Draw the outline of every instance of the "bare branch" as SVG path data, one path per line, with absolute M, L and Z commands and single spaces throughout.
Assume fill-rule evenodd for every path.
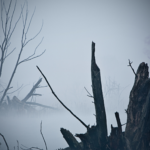
M 8 36 L 10 33 L 12 21 L 14 14 L 16 8 L 17 0 L 15 1 L 15 5 L 12 13 L 10 23 L 9 25 Z M 8 37 L 7 36 L 7 38 L 8 38 Z
M 33 57 L 35 54 L 37 49 L 40 45 L 42 42 L 44 38 L 45 37 L 43 37 L 40 42 L 36 47 L 33 54 L 28 57 L 25 59 L 19 62 L 18 65 L 24 62 L 26 62 L 36 58 L 39 57 L 45 53 L 46 49 L 44 50 L 41 54 L 34 57 Z M 26 45 L 25 43 L 24 46 Z
M 43 37 L 40 42 L 36 47 L 33 54 L 28 57 L 27 60 L 31 58 L 31 57 L 35 55 L 37 49 L 41 44 L 44 38 L 45 37 Z
M 9 41 L 11 37 L 19 21 L 21 17 L 22 11 L 23 13 L 24 6 L 23 4 L 23 9 L 22 7 L 21 12 L 18 18 L 18 19 L 15 24 L 8 38 Z M 12 21 L 11 19 L 10 25 L 10 29 L 11 31 L 11 27 Z M 13 19 L 13 18 L 14 17 L 10 18 Z M 16 8 L 16 3 L 15 6 Z M 15 9 L 14 10 L 15 12 Z M 10 32 L 10 31 L 9 30 L 9 32 Z
M 10 53 L 3 58 L 3 62 L 11 53 L 13 53 L 16 48 L 14 48 Z M 1 58 L 0 60 L 1 62 Z
M 48 85 L 52 93 L 56 98 L 63 106 L 64 107 L 78 120 L 83 124 L 81 125 L 84 125 L 87 129 L 87 131 L 89 127 L 80 119 L 67 107 L 64 105 L 64 104 L 57 96 L 54 92 L 47 79 L 42 72 L 38 66 L 36 66 L 44 78 Z
M 41 83 L 42 79 L 41 77 L 37 82 L 32 88 L 25 98 L 21 101 L 24 102 L 26 102 L 33 94 L 38 85 Z
M 32 38 L 27 41 L 24 45 L 25 46 L 26 45 L 31 41 L 37 37 L 40 33 L 43 27 L 43 22 L 42 20 L 42 25 L 38 33 Z
M 2 52 L 2 55 L 0 60 L 1 62 L 0 71 L 0 75 L 1 77 L 3 65 L 5 60 L 15 49 L 15 47 L 7 56 L 7 52 L 8 48 L 10 45 L 9 41 L 11 36 L 13 32 L 13 30 L 11 34 L 10 35 L 12 21 L 13 17 L 16 7 L 16 2 L 18 1 L 15 1 L 15 5 L 13 9 L 13 11 L 11 17 L 9 15 L 10 9 L 12 5 L 12 0 L 10 0 L 10 2 L 7 11 L 5 7 L 5 2 L 2 0 L 1 0 L 1 4 L 2 4 L 6 12 L 5 18 L 6 17 L 5 21 L 3 23 L 3 7 L 1 11 L 1 15 L 2 29 L 4 34 L 4 38 L 2 43 L 0 47 Z M 10 18 L 10 22 L 9 20 Z M 8 24 L 9 22 L 9 26 Z M 16 23 L 17 25 L 17 22 Z
M 33 17 L 35 13 L 36 8 L 35 8 L 29 22 L 25 35 L 25 40 L 26 38 L 26 36 L 27 34 L 32 21 Z
M 0 93 L 1 93 L 5 91 L 6 89 L 2 91 L 0 91 Z M 9 89 L 8 90 L 12 88 L 14 87 L 9 87 Z
M 86 96 L 93 98 L 94 98 L 88 91 L 85 87 L 84 88 L 87 92 L 89 95 Z
M 3 35 L 5 33 L 4 30 L 3 17 L 3 5 L 2 7 L 3 3 L 2 5 L 2 0 L 1 1 L 1 19 L 2 25 Z
M 39 55 L 38 55 L 34 57 L 33 57 L 35 54 L 37 49 L 40 45 L 42 42 L 44 38 L 44 36 L 38 45 L 37 45 L 34 51 L 34 53 L 25 59 L 19 62 L 18 65 L 22 63 L 36 58 L 39 57 L 45 53 L 46 49 Z
M 42 88 L 47 87 L 49 86 L 39 86 L 36 88 Z
M 40 132 L 42 136 L 46 149 L 47 150 L 48 150 L 47 147 L 47 145 L 42 132 L 42 122 L 41 120 L 41 125 Z
M 23 29 L 25 26 L 24 17 L 23 12 L 21 14 L 21 16 L 23 24 Z M 22 11 L 23 10 L 24 8 L 23 7 L 25 4 L 25 2 L 23 6 L 21 6 Z
M 24 34 L 23 35 L 24 39 L 23 42 L 23 46 L 26 40 L 26 34 L 25 33 L 26 25 L 28 17 L 28 4 L 26 0 L 27 5 L 26 9 L 26 13 L 23 27 Z M 23 14 L 22 13 L 22 15 L 23 15 Z
M 6 16 L 7 15 L 6 6 L 5 8 L 5 3 L 3 1 L 3 5 L 5 12 Z
M 9 13 L 10 9 L 12 1 L 13 0 L 10 0 L 9 6 L 7 12 L 7 16 Z
M 6 57 L 8 49 L 8 47 L 9 47 L 11 43 L 6 42 L 8 43 L 7 44 L 5 48 L 5 52 L 4 57 Z
M 9 147 L 6 140 L 4 136 L 0 133 L 0 134 L 2 137 L 7 147 L 7 150 L 9 150 Z
M 20 90 L 23 86 L 23 83 L 19 88 L 9 93 L 6 94 L 11 94 L 16 92 Z
M 135 75 L 136 77 L 137 75 L 134 70 L 131 64 L 134 62 L 130 62 L 129 58 L 128 61 L 129 59 L 129 65 L 127 66 L 130 66 L 132 70 Z
M 26 8 L 25 19 L 23 15 L 23 14 L 25 3 L 24 4 L 21 8 L 21 12 L 18 19 L 15 24 L 11 32 L 11 26 L 13 18 L 14 13 L 16 8 L 16 2 L 15 4 L 12 15 L 11 16 L 10 24 L 9 28 L 8 33 L 7 32 L 6 30 L 7 30 L 6 26 L 9 18 L 8 18 L 6 14 L 6 18 L 7 18 L 5 22 L 4 35 L 5 37 L 3 42 L 1 46 L 2 53 L 1 62 L 0 70 L 0 74 L 1 76 L 2 68 L 4 61 L 5 56 L 7 56 L 11 54 L 13 52 L 11 52 L 7 55 L 5 54 L 4 56 L 4 52 L 7 52 L 7 47 L 8 49 L 9 44 L 8 44 L 11 37 L 21 17 L 22 17 L 23 21 L 23 25 L 21 41 L 21 46 L 19 54 L 13 71 L 8 83 L 8 84 L 4 92 L 0 101 L 0 105 L 4 99 L 4 98 L 6 95 L 13 78 L 18 66 L 20 63 L 20 59 L 22 52 L 23 51 L 26 44 L 29 43 L 29 42 L 37 37 L 41 31 L 43 26 L 43 22 L 42 21 L 42 25 L 38 33 L 32 38 L 27 41 L 26 40 L 26 35 L 25 35 L 28 31 L 33 17 L 33 13 L 32 15 L 28 25 L 27 24 L 28 14 L 28 8 Z M 41 54 L 34 57 L 30 57 L 29 55 L 29 58 L 24 60 L 28 61 L 41 56 L 45 51 L 41 53 Z M 41 43 L 43 41 L 41 41 L 35 49 L 35 52 L 36 50 Z M 1 15 L 2 25 L 4 25 L 3 21 L 3 17 Z M 26 26 L 27 26 L 27 30 L 26 31 Z M 28 5 L 27 2 L 26 5 Z M 8 34 L 6 36 L 6 33 Z M 11 3 L 10 6 L 11 8 Z
M 26 62 L 36 58 L 41 56 L 45 53 L 46 49 L 41 53 L 41 54 L 27 60 L 19 62 L 19 64 L 18 65 L 24 62 Z

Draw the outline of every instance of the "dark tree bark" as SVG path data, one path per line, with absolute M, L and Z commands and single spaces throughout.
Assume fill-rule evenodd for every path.
M 80 145 L 82 145 L 84 146 L 81 146 L 80 149 L 85 150 L 107 150 L 109 149 L 107 133 L 107 126 L 105 109 L 103 96 L 102 87 L 101 83 L 100 70 L 97 65 L 95 59 L 95 44 L 96 43 L 92 42 L 92 51 L 91 66 L 91 70 L 92 86 L 94 102 L 95 106 L 96 114 L 96 126 L 88 127 L 87 132 L 84 134 L 76 134 L 75 136 L 79 138 L 82 141 Z M 75 140 L 72 136 L 72 134 L 67 132 L 67 134 L 68 136 L 64 136 L 64 132 L 63 135 L 63 136 L 67 142 L 70 147 L 70 149 L 75 149 L 75 147 L 75 146 L 71 148 L 70 143 L 74 143 L 74 139 Z M 69 140 L 68 140 L 69 134 L 70 136 Z M 66 134 L 66 130 L 62 130 L 65 131 Z M 77 147 L 76 150 L 79 149 Z M 77 144 L 78 146 L 79 144 L 79 143 Z
M 77 150 L 75 149 L 82 150 L 83 146 L 82 145 L 81 146 L 79 142 L 78 144 L 78 142 L 69 130 L 68 130 L 61 128 L 61 130 L 60 130 L 64 138 L 68 144 L 71 150 Z
M 106 116 L 104 102 L 102 89 L 100 73 L 100 70 L 96 63 L 95 58 L 95 44 L 96 43 L 92 42 L 92 53 L 91 66 L 91 70 L 92 86 L 93 94 L 95 107 L 96 115 L 96 124 L 98 137 L 98 141 L 99 141 L 101 146 L 99 147 L 102 149 L 106 149 L 103 147 L 105 147 L 107 140 L 107 127 Z
M 139 66 L 135 76 L 135 81 L 132 89 L 130 93 L 128 109 L 127 110 L 127 124 L 125 132 L 125 136 L 128 138 L 131 149 L 138 150 L 146 150 L 150 149 L 150 106 L 150 80 L 149 76 L 148 65 L 143 62 L 139 65 Z

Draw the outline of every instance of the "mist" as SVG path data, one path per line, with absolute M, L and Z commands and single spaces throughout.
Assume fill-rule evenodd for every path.
M 89 97 L 84 87 L 92 94 L 91 81 L 91 45 L 92 41 L 96 43 L 96 62 L 100 69 L 104 100 L 107 119 L 107 125 L 109 135 L 110 133 L 110 125 L 117 126 L 114 113 L 119 112 L 122 124 L 126 123 L 126 115 L 125 111 L 128 105 L 130 92 L 134 82 L 134 74 L 128 64 L 128 58 L 132 61 L 135 72 L 141 62 L 145 62 L 150 66 L 150 16 L 150 0 L 138 1 L 94 1 L 85 0 L 81 1 L 72 1 L 66 0 L 62 1 L 46 0 L 33 0 L 28 2 L 28 22 L 35 8 L 35 12 L 27 36 L 28 39 L 32 38 L 40 29 L 43 21 L 43 27 L 39 35 L 25 47 L 20 59 L 22 60 L 33 54 L 36 47 L 40 42 L 42 38 L 44 38 L 36 52 L 37 56 L 46 50 L 43 55 L 35 59 L 20 64 L 17 69 L 11 84 L 14 87 L 8 91 L 12 92 L 23 84 L 23 87 L 15 93 L 8 94 L 11 100 L 15 95 L 20 101 L 26 96 L 37 81 L 42 78 L 41 86 L 47 86 L 46 82 L 36 67 L 39 66 L 42 71 L 46 76 L 54 91 L 64 104 L 69 108 L 80 118 L 87 124 L 93 125 L 96 123 L 94 114 L 95 114 L 94 104 L 92 103 L 93 99 Z M 56 108 L 59 111 L 55 111 L 39 107 L 35 108 L 42 112 L 38 114 L 28 114 L 24 115 L 10 114 L 0 114 L 0 131 L 5 137 L 11 150 L 18 146 L 16 140 L 18 140 L 20 145 L 22 144 L 28 147 L 38 147 L 45 150 L 44 142 L 40 133 L 40 124 L 42 120 L 42 131 L 47 143 L 48 149 L 53 149 L 64 148 L 68 146 L 63 137 L 60 131 L 61 126 L 75 135 L 77 133 L 85 133 L 86 131 L 83 125 L 68 112 L 57 100 L 48 87 L 36 89 L 36 93 L 43 95 L 41 96 L 35 96 L 32 100 L 38 103 Z M 5 61 L 1 78 L 0 76 L 1 91 L 6 88 L 16 62 L 21 46 L 22 24 L 22 20 L 20 20 L 12 36 L 11 41 L 10 50 L 17 48 Z M 21 0 L 17 1 L 16 10 L 14 14 L 13 25 L 19 16 L 21 9 L 25 1 Z M 3 140 L 0 136 L 0 149 L 7 149 Z M 9 4 L 9 0 L 5 0 L 6 9 Z M 0 43 L 5 35 L 0 34 Z M 0 33 L 2 32 L 2 26 L 0 22 Z M 12 0 L 13 7 L 16 0 Z M 125 130 L 125 125 L 122 129 Z

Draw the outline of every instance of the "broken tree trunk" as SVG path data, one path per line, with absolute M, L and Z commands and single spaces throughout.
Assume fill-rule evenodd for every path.
M 60 130 L 64 138 L 68 144 L 71 150 L 78 150 L 76 149 L 81 150 L 82 150 L 83 146 L 82 144 L 78 143 L 78 142 L 69 130 L 68 130 L 61 128 L 61 130 Z
M 71 110 L 64 105 L 57 96 L 48 82 L 46 78 L 39 68 L 37 67 L 41 73 L 44 77 L 54 95 L 61 104 L 77 119 L 87 128 L 87 132 L 84 134 L 75 134 L 76 137 L 80 138 L 81 142 L 80 144 L 71 133 L 67 130 L 61 128 L 61 132 L 69 147 L 61 150 L 150 150 L 150 81 L 148 69 L 148 65 L 144 63 L 144 62 L 140 64 L 136 74 L 131 65 L 131 63 L 129 60 L 129 65 L 133 71 L 135 75 L 135 80 L 134 85 L 130 93 L 130 97 L 127 111 L 127 120 L 125 132 L 122 132 L 122 126 L 118 112 L 115 113 L 115 115 L 118 127 L 113 127 L 111 124 L 111 133 L 109 137 L 107 134 L 107 126 L 105 108 L 104 102 L 101 82 L 100 71 L 95 61 L 95 44 L 96 43 L 92 42 L 92 53 L 91 68 L 92 88 L 96 114 L 96 125 L 91 127 L 86 125 L 85 123 L 74 114 L 73 114 Z
M 92 53 L 91 66 L 91 70 L 92 86 L 94 102 L 95 106 L 96 114 L 96 126 L 89 127 L 86 133 L 84 134 L 78 134 L 74 135 L 79 138 L 82 142 L 80 143 L 84 146 L 79 148 L 83 150 L 108 150 L 109 146 L 108 148 L 107 127 L 106 116 L 104 102 L 102 89 L 100 73 L 100 70 L 97 65 L 95 61 L 95 44 L 96 43 L 92 42 Z M 73 139 L 71 135 L 71 138 L 68 140 L 72 140 L 71 141 L 70 143 L 74 143 L 74 138 Z M 70 147 L 70 145 L 67 139 L 64 137 L 67 142 Z M 76 150 L 77 150 L 77 148 L 75 149 Z M 64 134 L 62 135 L 64 136 Z M 78 144 L 79 146 L 79 143 Z
M 99 143 L 101 146 L 99 147 L 103 150 L 106 145 L 107 139 L 107 127 L 106 116 L 104 102 L 102 89 L 100 73 L 100 70 L 96 63 L 95 58 L 95 44 L 96 43 L 92 42 L 92 53 L 91 66 L 91 70 L 92 86 L 93 94 L 95 107 L 96 115 L 96 124 L 98 125 L 96 125 L 98 137 Z
M 148 69 L 148 65 L 144 63 L 144 62 L 140 64 L 136 73 L 135 72 L 131 65 L 131 63 L 129 60 L 129 65 L 133 71 L 135 75 L 135 81 L 132 89 L 130 93 L 129 103 L 127 111 L 127 123 L 126 127 L 125 132 L 122 132 L 122 127 L 118 112 L 115 113 L 115 115 L 118 127 L 113 127 L 111 124 L 111 133 L 109 137 L 107 137 L 107 127 L 105 109 L 102 90 L 100 75 L 100 71 L 97 65 L 96 65 L 94 53 L 95 51 L 95 43 L 92 43 L 92 61 L 91 66 L 92 84 L 93 94 L 96 113 L 96 126 L 89 127 L 89 128 L 85 134 L 76 134 L 76 137 L 79 137 L 82 142 L 83 146 L 83 150 L 108 150 L 106 149 L 113 150 L 150 150 L 150 81 Z
M 150 81 L 148 69 L 148 65 L 143 62 L 143 63 L 140 64 L 137 71 L 135 75 L 135 81 L 132 89 L 130 93 L 128 109 L 127 110 L 127 124 L 125 132 L 125 136 L 126 136 L 129 142 L 129 144 L 132 150 L 149 150 L 150 148 Z

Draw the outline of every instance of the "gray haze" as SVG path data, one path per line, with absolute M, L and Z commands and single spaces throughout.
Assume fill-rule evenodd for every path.
M 122 124 L 126 122 L 126 115 L 124 109 L 126 109 L 129 101 L 129 94 L 134 82 L 134 75 L 131 68 L 127 67 L 129 58 L 133 63 L 133 67 L 136 72 L 138 65 L 142 62 L 150 63 L 150 0 L 136 1 L 104 1 L 100 0 L 94 1 L 87 0 L 79 1 L 72 1 L 66 0 L 60 1 L 52 0 L 28 0 L 29 18 L 32 14 L 36 6 L 36 10 L 29 31 L 27 38 L 32 38 L 39 30 L 43 21 L 44 23 L 42 31 L 38 37 L 33 41 L 30 42 L 23 52 L 21 59 L 25 58 L 33 53 L 35 48 L 42 38 L 44 36 L 44 40 L 37 50 L 37 54 L 39 54 L 45 49 L 47 50 L 41 57 L 19 65 L 12 83 L 13 88 L 12 91 L 23 84 L 25 87 L 19 92 L 10 95 L 11 99 L 15 94 L 20 100 L 24 98 L 40 77 L 42 77 L 36 66 L 39 66 L 47 78 L 59 98 L 76 114 L 82 117 L 86 124 L 94 125 L 95 121 L 93 114 L 95 114 L 94 107 L 91 98 L 87 97 L 87 93 L 84 89 L 85 86 L 92 94 L 91 85 L 91 74 L 90 70 L 91 56 L 91 43 L 93 40 L 96 44 L 96 61 L 100 69 L 101 73 L 102 86 L 104 91 L 104 95 L 108 126 L 108 130 L 110 133 L 110 124 L 116 125 L 114 114 L 117 110 L 119 112 Z M 47 132 L 45 135 L 48 143 L 49 141 L 49 149 L 54 149 L 67 146 L 60 132 L 60 126 L 70 130 L 73 134 L 78 133 L 84 133 L 85 129 L 62 107 L 52 94 L 48 87 L 47 88 L 39 89 L 35 92 L 42 94 L 42 97 L 36 97 L 36 102 L 59 108 L 65 111 L 66 113 L 63 117 L 62 113 L 44 118 L 43 119 L 43 131 Z M 15 124 L 17 120 L 3 118 L 0 127 L 0 132 L 3 132 L 14 147 L 16 140 L 22 140 L 21 143 L 27 146 L 36 146 L 39 141 L 43 144 L 39 129 L 42 118 L 38 117 L 35 122 L 30 117 L 25 121 L 18 121 L 17 125 Z M 12 36 L 10 50 L 16 46 L 16 51 L 6 60 L 2 76 L 0 81 L 5 86 L 6 86 L 16 62 L 20 46 L 20 41 L 22 25 L 21 20 Z M 25 2 L 20 0 L 17 4 L 14 23 L 17 19 L 20 13 L 20 5 Z M 47 85 L 43 78 L 41 85 Z M 30 133 L 32 136 L 28 145 L 29 135 Z M 114 85 L 120 87 L 115 91 Z M 3 37 L 0 33 L 0 42 Z M 40 145 L 39 148 L 44 148 L 44 145 Z M 55 143 L 56 138 L 60 141 Z M 36 131 L 32 130 L 35 126 Z M 11 120 L 13 122 L 10 128 Z M 7 6 L 9 1 L 6 0 Z M 66 118 L 66 122 L 62 120 Z M 12 143 L 11 139 L 15 139 Z M 112 87 L 113 90 L 109 91 Z M 35 139 L 36 137 L 40 139 Z M 10 132 L 7 129 L 9 128 Z

